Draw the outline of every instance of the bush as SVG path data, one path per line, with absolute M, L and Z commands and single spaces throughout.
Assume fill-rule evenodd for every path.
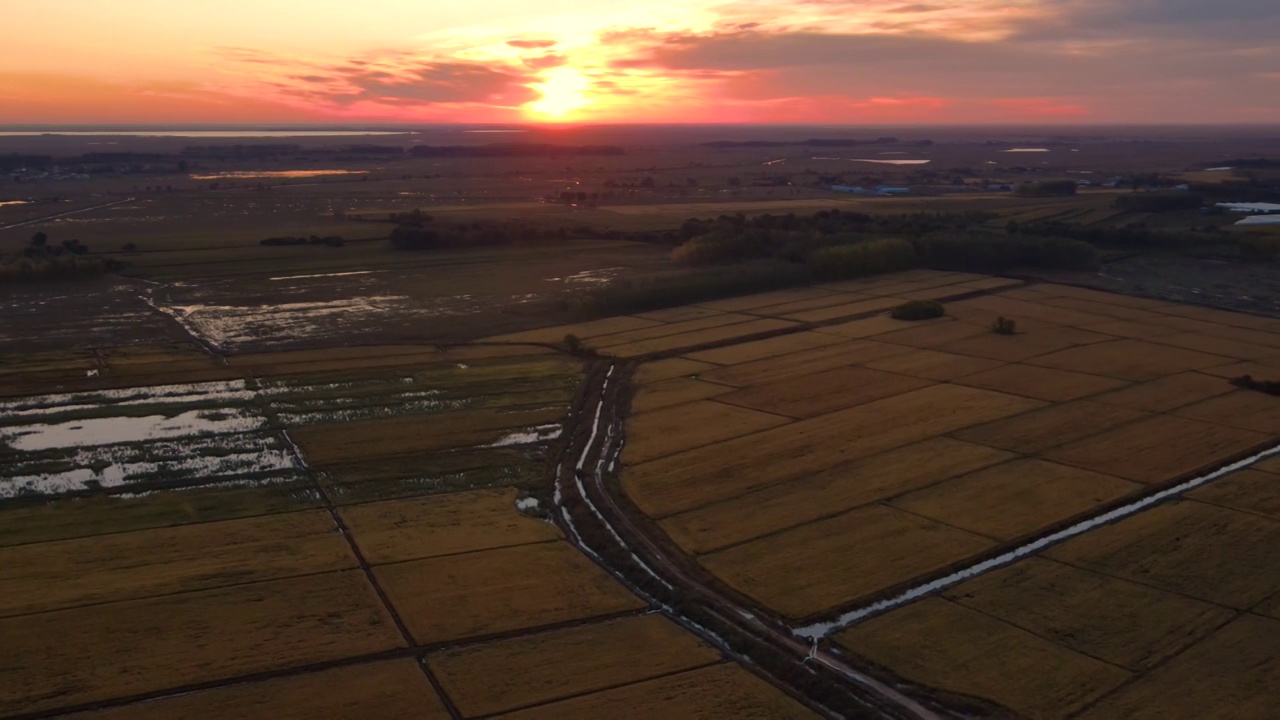
M 1015 191 L 1017 195 L 1025 197 L 1051 197 L 1074 196 L 1078 191 L 1078 184 L 1072 180 L 1059 180 L 1055 181 L 1029 182 L 1020 184 Z
M 992 324 L 992 331 L 997 334 L 1004 335 L 1016 335 L 1016 322 L 1010 319 L 1001 316 Z
M 1230 381 L 1233 386 L 1256 391 L 1275 396 L 1280 396 L 1280 381 L 1270 380 L 1256 380 L 1249 375 L 1234 378 Z
M 808 264 L 816 278 L 826 280 L 848 279 L 908 269 L 916 265 L 918 259 L 914 245 L 910 241 L 899 239 L 875 239 L 851 244 L 820 248 L 809 255 Z
M 941 303 L 934 301 L 910 301 L 893 309 L 890 316 L 895 319 L 907 321 L 919 321 L 938 318 L 945 316 L 945 308 Z

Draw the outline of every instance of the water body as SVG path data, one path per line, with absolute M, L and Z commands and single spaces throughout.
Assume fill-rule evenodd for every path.
M 900 166 L 923 165 L 933 162 L 927 159 L 853 159 L 854 162 L 860 162 L 880 164 Z
M 1014 148 L 1001 151 L 1007 153 L 1047 153 L 1052 151 L 1047 148 Z
M 190 178 L 196 180 L 283 178 L 308 178 L 326 176 L 351 175 L 366 175 L 368 171 L 345 170 L 331 169 L 329 170 L 297 170 L 275 171 L 231 171 L 198 175 L 191 174 Z

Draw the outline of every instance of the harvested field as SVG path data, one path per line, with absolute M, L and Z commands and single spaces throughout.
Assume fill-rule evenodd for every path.
M 1280 474 L 1258 470 L 1258 468 L 1240 471 L 1190 492 L 1186 497 L 1218 506 L 1268 516 L 1280 522 Z
M 623 461 L 631 464 L 638 464 L 694 448 L 776 427 L 787 422 L 787 418 L 708 400 L 693 402 L 652 411 L 635 416 L 629 423 L 627 443 L 623 451 Z
M 993 320 L 996 315 L 1035 321 L 1044 324 L 1082 328 L 1107 322 L 1115 318 L 1111 316 L 1093 314 L 1062 307 L 1055 304 L 1024 301 L 993 295 L 964 300 L 954 304 L 955 307 L 976 310 L 991 314 Z
M 870 341 L 851 341 L 759 360 L 707 371 L 700 376 L 703 380 L 740 387 L 750 386 L 852 365 L 909 352 L 909 348 Z
M 1173 328 L 1153 322 L 1148 323 L 1125 320 L 1114 320 L 1087 327 L 1086 329 L 1095 332 L 1118 337 L 1138 339 L 1148 339 L 1171 335 L 1180 332 Z
M 666 323 L 672 323 L 711 317 L 719 314 L 723 311 L 695 306 L 682 306 L 669 308 L 634 314 L 635 317 Z
M 1013 455 L 983 446 L 940 437 L 782 483 L 667 518 L 660 525 L 686 552 L 701 554 L 843 512 L 868 503 L 898 495 L 1010 459 Z
M 0 674 L 0 714 L 34 712 L 213 680 L 360 655 L 404 646 L 393 622 L 360 571 L 345 571 L 213 590 L 107 604 L 0 620 L 0 636 L 5 637 L 7 665 Z
M 708 363 L 676 357 L 642 364 L 637 370 L 634 379 L 637 384 L 643 385 L 681 377 L 695 376 L 705 371 L 712 370 L 717 366 Z
M 980 470 L 892 500 L 894 506 L 983 536 L 1006 541 L 1029 535 L 1142 489 L 1142 485 L 1089 471 L 1034 459 L 1023 459 Z
M 435 495 L 426 497 L 370 503 L 345 507 L 340 512 L 350 529 L 354 533 L 362 553 L 373 565 L 556 540 L 562 536 L 555 526 L 519 513 L 515 508 L 517 491 L 512 488 Z
M 1006 336 L 988 332 L 945 344 L 937 349 L 953 353 L 1008 362 L 1022 362 L 1035 357 L 1078 346 L 1102 342 L 1113 339 L 1109 336 L 1077 329 L 1047 326 L 1029 330 L 1018 320 L 1019 335 Z M 988 330 L 995 317 L 980 324 Z M 1097 372 L 1087 366 L 1083 372 Z
M 502 358 L 531 359 L 538 356 L 553 355 L 556 351 L 550 348 L 538 345 L 515 345 L 470 345 L 446 347 L 442 350 L 445 359 L 451 362 L 488 360 Z
M 695 401 L 713 398 L 733 391 L 732 387 L 703 381 L 687 377 L 678 377 L 667 380 L 640 385 L 631 403 L 631 412 L 635 414 L 681 405 Z
M 1007 623 L 934 596 L 909 605 L 850 628 L 836 637 L 843 647 L 911 681 L 962 694 L 988 699 L 1021 716 L 1032 718 L 1065 718 L 1133 677 L 1127 671 L 1063 647 Z M 1011 681 L 1010 668 L 1028 669 Z
M 290 433 L 303 452 L 309 465 L 317 467 L 426 452 L 433 452 L 459 447 L 474 447 L 496 442 L 513 430 L 559 424 L 568 410 L 565 406 L 526 410 L 507 411 L 484 409 L 460 411 L 427 416 L 399 417 L 324 425 L 316 425 L 296 429 Z
M 632 343 L 726 326 L 756 320 L 754 316 L 732 313 L 716 313 L 706 317 L 678 322 L 666 323 L 613 334 L 597 336 L 590 339 L 590 346 L 607 351 L 612 347 L 627 345 Z
M 634 357 L 654 353 L 678 350 L 739 338 L 744 338 L 792 327 L 796 323 L 775 319 L 760 319 L 725 326 L 672 335 L 609 347 L 604 349 L 605 354 L 621 357 Z
M 948 343 L 991 332 L 989 328 L 982 328 L 950 318 L 943 318 L 922 323 L 911 323 L 911 327 L 874 336 L 877 341 L 919 348 L 935 348 Z
M 1083 568 L 1241 610 L 1248 609 L 1280 590 L 1280 521 L 1192 501 L 1186 501 L 1157 507 L 1113 525 L 1104 526 L 1045 552 L 1049 558 Z
M 864 363 L 866 367 L 937 381 L 946 381 L 985 371 L 1001 365 L 999 361 L 953 354 L 926 349 L 915 349 L 905 353 Z
M 1231 358 L 1130 339 L 1122 339 L 1064 350 L 1028 360 L 1029 364 L 1079 372 L 1097 374 L 1133 382 L 1153 380 L 1172 374 L 1224 365 L 1232 362 Z
M 719 662 L 721 653 L 661 615 L 643 615 L 451 649 L 428 656 L 430 666 L 443 687 L 465 718 L 486 715 L 532 706 L 630 684 Z
M 1231 392 L 1234 388 L 1223 379 L 1195 372 L 1177 374 L 1092 397 L 1091 401 L 1095 402 L 1151 412 L 1168 412 L 1187 405 Z
M 1275 638 L 1280 637 L 1280 621 L 1246 614 L 1162 666 L 1109 696 L 1080 717 L 1092 720 L 1120 717 L 1155 720 L 1176 717 L 1225 720 L 1262 719 L 1274 716 L 1280 673 L 1280 656 Z
M 321 718 L 360 720 L 367 718 L 414 718 L 418 720 L 446 720 L 450 716 L 415 660 L 405 659 L 364 664 L 290 677 L 235 685 L 136 703 L 101 711 L 66 716 L 66 720 L 172 720 L 176 718 L 200 718 L 204 720 L 241 720 L 245 718 L 270 718 L 274 720 L 314 720 Z
M 1205 368 L 1200 372 L 1228 380 L 1248 374 L 1256 379 L 1267 379 L 1280 378 L 1280 357 L 1272 359 L 1268 359 L 1260 362 L 1244 362 Z
M 1111 434 L 1106 431 L 1150 416 L 1139 411 L 1081 401 L 1054 405 L 984 425 L 961 430 L 955 434 L 958 438 L 1024 454 L 1036 454 L 1057 446 L 1084 438 L 1102 434 L 1099 441 L 1104 443 Z
M 1170 335 L 1161 335 L 1152 339 L 1151 342 L 1242 360 L 1258 360 L 1276 356 L 1280 351 L 1276 347 L 1256 344 L 1220 337 L 1208 336 L 1199 332 L 1184 332 Z
M 800 619 L 862 600 L 879 592 L 907 582 L 923 574 L 936 571 L 993 546 L 990 540 L 888 507 L 873 505 L 778 533 L 699 558 L 700 563 L 724 582 L 788 618 Z
M 7 590 L 0 599 L 0 616 L 49 611 L 83 605 L 190 591 L 355 567 L 357 562 L 326 511 L 310 511 L 138 531 L 27 545 L 0 549 L 0 582 Z
M 1163 415 L 1115 428 L 1104 434 L 1088 438 L 1050 450 L 1044 455 L 1048 459 L 1150 484 L 1156 484 L 1199 474 L 1221 464 L 1228 459 L 1271 444 L 1275 439 L 1263 434 L 1171 416 Z
M 814 713 L 762 680 L 735 665 L 723 664 L 668 676 L 500 716 L 506 720 L 594 720 L 607 717 L 613 720 L 650 720 L 657 717 L 705 718 L 724 717 L 739 720 L 797 720 L 814 718 Z
M 633 501 L 652 517 L 662 517 L 735 496 L 753 490 L 952 431 L 1040 407 L 1036 401 L 961 386 L 937 385 L 853 408 L 767 430 L 748 437 L 734 439 L 625 469 L 622 485 Z
M 1273 436 L 1280 436 L 1280 398 L 1256 391 L 1237 390 L 1230 393 L 1181 408 L 1175 412 L 1176 415 L 1267 434 Z
M 1162 590 L 1034 557 L 969 581 L 946 592 L 944 596 L 959 604 L 997 618 L 1070 649 L 1134 671 L 1144 671 L 1163 662 L 1230 621 L 1236 614 L 1227 609 Z
M 1075 400 L 1126 386 L 1126 382 L 1100 376 L 1045 368 L 1022 364 L 1012 364 L 964 377 L 954 381 L 960 384 L 1000 391 L 1046 401 L 1061 402 Z
M 320 482 L 334 502 L 339 505 L 490 488 L 516 486 L 536 482 L 545 475 L 546 463 L 537 444 L 530 446 L 518 446 L 472 449 L 398 456 L 384 459 L 370 459 L 359 463 L 328 466 L 317 474 Z M 535 433 L 522 431 L 509 436 L 516 440 L 531 439 Z
M 721 402 L 794 418 L 808 418 L 890 397 L 931 385 L 929 380 L 852 366 L 792 378 L 739 390 L 718 397 Z
M 782 317 L 789 314 L 830 307 L 870 299 L 870 296 L 857 293 L 831 293 L 826 295 L 821 295 L 813 298 L 754 308 L 750 310 L 752 314 L 775 317 Z
M 844 339 L 821 333 L 805 331 L 772 338 L 691 353 L 687 357 L 694 360 L 721 365 L 734 365 L 779 356 L 810 349 L 840 343 Z
M 859 339 L 875 336 L 919 326 L 927 327 L 936 324 L 948 322 L 944 319 L 921 321 L 914 323 L 895 319 L 886 314 L 835 325 L 816 328 L 816 332 L 837 335 L 844 338 Z
M 822 308 L 789 313 L 783 317 L 792 320 L 804 322 L 825 322 L 850 317 L 884 311 L 903 304 L 904 300 L 900 298 L 886 297 L 864 300 Z
M 416 640 L 425 644 L 498 634 L 639 609 L 645 604 L 614 581 L 612 577 L 565 542 L 551 542 L 426 559 L 377 567 L 374 573 Z

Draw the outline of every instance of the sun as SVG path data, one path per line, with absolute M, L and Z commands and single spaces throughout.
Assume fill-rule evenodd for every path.
M 534 115 L 552 121 L 567 120 L 574 111 L 587 105 L 591 102 L 586 93 L 590 83 L 579 71 L 569 68 L 557 68 L 544 74 L 542 81 L 531 86 L 543 95 L 540 99 L 526 104 L 527 110 Z

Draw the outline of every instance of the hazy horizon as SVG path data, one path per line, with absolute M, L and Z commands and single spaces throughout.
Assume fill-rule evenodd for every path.
M 319 0 L 298 13 L 295 4 L 268 0 L 172 3 L 159 0 L 63 0 L 57 3 L 25 3 L 9 11 L 0 38 L 0 124 L 399 123 L 570 123 L 944 125 L 1254 125 L 1280 122 L 1280 5 L 1266 0 L 1224 0 L 1210 5 L 1179 0 L 936 0 L 922 4 L 890 0 L 600 0 L 596 2 L 487 0 L 450 4 L 381 0 L 359 4 Z

